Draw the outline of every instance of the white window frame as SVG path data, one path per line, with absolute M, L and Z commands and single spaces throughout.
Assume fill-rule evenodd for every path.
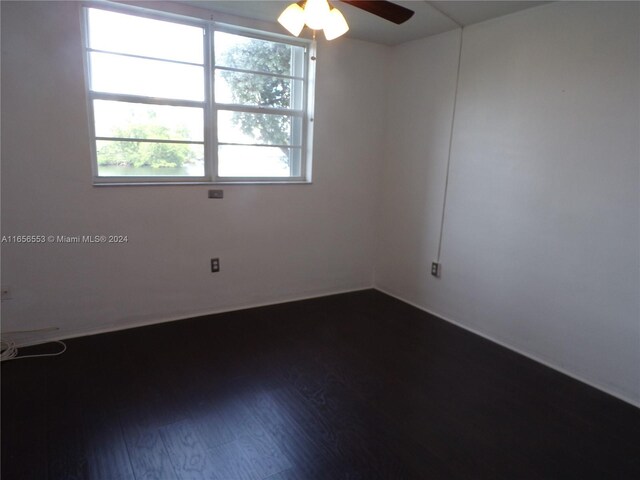
M 120 5 L 89 4 L 82 7 L 82 28 L 85 81 L 91 149 L 93 185 L 100 186 L 141 185 L 191 185 L 214 184 L 311 184 L 314 108 L 316 43 L 310 40 L 257 30 L 243 26 L 203 20 L 135 7 Z M 91 68 L 90 55 L 93 50 L 89 46 L 89 36 L 88 9 L 100 9 L 152 19 L 203 28 L 204 64 L 204 101 L 176 100 L 136 95 L 96 92 L 91 89 Z M 204 144 L 204 176 L 98 176 L 96 141 L 109 138 L 96 136 L 93 100 L 110 100 L 155 105 L 182 106 L 203 108 L 204 118 L 204 141 L 167 141 L 171 143 Z M 303 108 L 299 110 L 216 103 L 214 85 L 216 66 L 214 60 L 214 33 L 217 31 L 291 45 L 304 48 L 303 77 L 284 75 L 273 75 L 302 81 Z M 296 118 L 302 118 L 302 143 L 300 147 L 300 166 L 298 174 L 287 177 L 219 177 L 218 166 L 217 110 L 282 114 Z M 179 61 L 162 60 L 171 63 L 185 64 Z

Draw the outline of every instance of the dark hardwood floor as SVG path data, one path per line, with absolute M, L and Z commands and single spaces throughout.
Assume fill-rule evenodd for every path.
M 374 290 L 192 319 L 68 341 L 68 352 L 55 358 L 21 360 L 2 363 L 2 480 L 104 479 L 337 480 L 370 479 L 640 479 L 640 410 Z

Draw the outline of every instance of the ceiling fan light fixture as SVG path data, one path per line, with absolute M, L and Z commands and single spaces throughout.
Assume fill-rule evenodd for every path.
M 326 20 L 325 25 L 323 29 L 325 36 L 327 40 L 332 40 L 346 33 L 350 29 L 343 14 L 336 8 L 332 8 Z
M 291 4 L 284 10 L 278 18 L 278 22 L 288 31 L 295 36 L 299 36 L 305 24 L 312 30 L 324 30 L 325 36 L 329 41 L 342 35 L 348 31 L 349 27 L 343 14 L 337 9 L 332 7 L 327 0 L 307 0 Z
M 314 30 L 322 30 L 325 26 L 330 12 L 330 8 L 327 0 L 307 0 L 305 6 L 304 6 L 305 22 L 308 27 Z
M 296 3 L 293 3 L 284 10 L 278 18 L 278 22 L 294 36 L 299 36 L 305 24 L 305 10 Z

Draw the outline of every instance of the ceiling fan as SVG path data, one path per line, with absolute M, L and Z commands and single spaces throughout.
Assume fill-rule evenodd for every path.
M 278 18 L 278 22 L 282 25 L 291 33 L 296 36 L 300 34 L 305 24 L 314 31 L 314 39 L 316 30 L 323 30 L 328 41 L 340 36 L 348 31 L 349 27 L 342 13 L 326 0 L 302 0 L 287 7 Z M 412 18 L 414 11 L 389 1 L 375 0 L 340 0 L 343 2 L 397 24 L 401 24 Z
M 410 19 L 415 12 L 398 4 L 388 1 L 383 1 L 371 0 L 367 1 L 357 0 L 340 0 L 343 2 L 378 16 L 384 19 L 397 24 L 401 24 Z

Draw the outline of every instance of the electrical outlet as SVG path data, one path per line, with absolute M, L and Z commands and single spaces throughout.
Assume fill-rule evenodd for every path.
M 224 191 L 222 190 L 209 190 L 208 193 L 208 198 L 215 199 L 220 199 L 224 198 Z
M 440 276 L 440 264 L 436 262 L 432 262 L 431 269 L 431 275 L 438 277 Z
M 211 272 L 214 273 L 219 272 L 220 270 L 220 262 L 219 258 L 212 258 L 211 261 Z
M 9 286 L 2 286 L 1 289 L 1 301 L 3 301 L 8 300 L 12 298 L 11 290 Z

